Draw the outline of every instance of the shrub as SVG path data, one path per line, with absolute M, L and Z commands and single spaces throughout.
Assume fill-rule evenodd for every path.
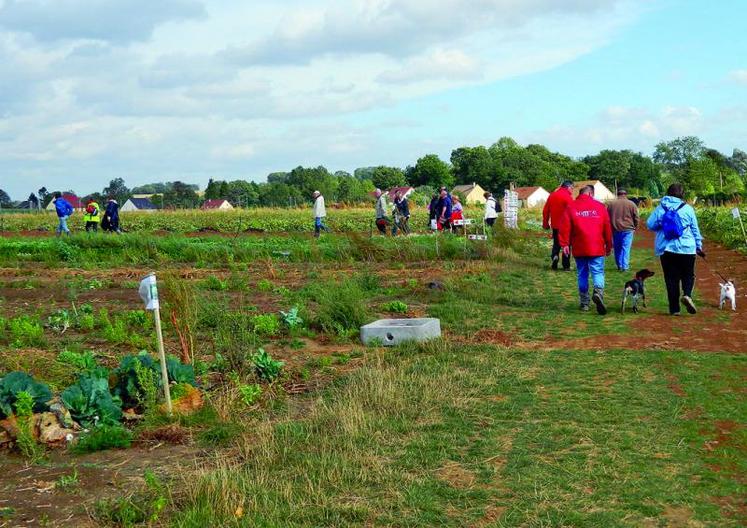
M 216 276 L 210 275 L 204 280 L 203 285 L 206 289 L 213 291 L 228 291 L 228 282 L 220 279 Z
M 262 393 L 262 389 L 260 385 L 256 384 L 247 384 L 245 385 L 240 385 L 239 390 L 243 403 L 248 406 L 252 406 L 260 397 Z
M 39 321 L 27 315 L 21 315 L 9 321 L 8 327 L 12 345 L 16 347 L 31 346 L 41 347 L 45 346 L 45 342 L 43 334 L 43 329 Z
M 43 457 L 44 449 L 35 441 L 32 429 L 33 425 L 32 417 L 35 403 L 33 395 L 26 391 L 20 391 L 17 395 L 15 406 L 17 422 L 17 432 L 16 443 L 19 449 L 24 456 L 33 462 L 40 460 Z
M 278 334 L 280 330 L 280 324 L 276 314 L 261 314 L 252 317 L 250 321 L 254 332 L 259 335 L 268 336 L 273 336 Z
M 297 306 L 292 308 L 287 312 L 281 311 L 280 313 L 282 317 L 283 321 L 290 330 L 294 329 L 302 326 L 304 321 L 299 315 L 299 309 Z
M 79 437 L 78 441 L 72 448 L 72 452 L 80 454 L 88 453 L 115 448 L 127 448 L 131 446 L 133 436 L 131 432 L 119 424 L 99 424 L 88 431 L 83 433 Z
M 392 302 L 384 303 L 381 307 L 382 311 L 394 313 L 406 313 L 408 309 L 408 305 L 403 302 L 399 301 L 390 301 Z
M 316 318 L 315 324 L 323 331 L 327 333 L 332 333 L 342 336 L 347 336 L 353 332 L 357 332 L 369 316 L 366 306 L 367 295 L 361 287 L 354 281 L 346 281 L 339 283 L 318 284 L 314 286 L 310 293 L 311 298 L 317 303 Z

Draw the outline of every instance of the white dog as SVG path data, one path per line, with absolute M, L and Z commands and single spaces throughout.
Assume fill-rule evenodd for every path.
M 736 312 L 736 290 L 733 281 L 729 280 L 724 283 L 719 283 L 721 289 L 720 298 L 720 309 L 722 309 L 726 301 L 730 301 L 732 310 Z

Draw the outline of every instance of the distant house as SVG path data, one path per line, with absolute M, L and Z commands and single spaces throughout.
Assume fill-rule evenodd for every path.
M 452 194 L 458 194 L 464 197 L 464 202 L 467 204 L 483 204 L 487 201 L 484 197 L 485 190 L 479 185 L 475 183 L 469 185 L 460 185 L 456 186 L 451 190 Z
M 130 197 L 139 199 L 141 198 L 150 199 L 155 196 L 156 197 L 161 197 L 164 195 L 161 193 L 154 193 L 152 194 L 134 194 Z
M 158 208 L 147 198 L 136 198 L 134 197 L 129 199 L 124 203 L 120 209 L 121 212 L 134 212 L 138 211 L 145 212 L 155 212 Z
M 210 199 L 205 201 L 201 208 L 204 210 L 220 210 L 225 211 L 235 209 L 227 200 L 223 199 Z
M 518 196 L 522 207 L 529 208 L 533 208 L 541 206 L 547 201 L 550 193 L 541 186 L 532 186 L 530 187 L 519 187 L 514 189 Z
M 84 209 L 84 205 L 79 197 L 73 194 L 67 193 L 62 193 L 62 197 L 71 204 L 74 210 L 82 211 Z M 51 211 L 55 211 L 55 206 L 54 201 L 50 201 L 45 210 Z
M 396 193 L 399 192 L 403 198 L 407 198 L 415 189 L 410 186 L 405 186 L 403 187 L 394 187 L 388 191 L 388 197 L 389 202 L 393 202 L 395 198 Z
M 587 180 L 583 181 L 575 182 L 573 192 L 574 198 L 578 196 L 580 189 L 588 185 L 593 186 L 595 191 L 594 198 L 601 202 L 605 202 L 613 200 L 616 198 L 615 194 L 611 191 L 599 180 Z

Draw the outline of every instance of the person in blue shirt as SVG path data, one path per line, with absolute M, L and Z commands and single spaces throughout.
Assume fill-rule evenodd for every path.
M 106 206 L 102 222 L 102 230 L 114 233 L 121 233 L 119 225 L 119 207 L 118 203 L 115 199 L 110 197 Z
M 703 238 L 700 231 L 694 208 L 684 201 L 684 190 L 682 184 L 674 183 L 668 189 L 666 194 L 647 220 L 647 228 L 656 233 L 655 246 L 655 253 L 660 259 L 668 295 L 669 311 L 671 315 L 680 316 L 680 302 L 690 314 L 696 314 L 697 310 L 692 297 L 695 280 L 695 268 L 696 254 L 705 257 L 703 249 Z M 683 230 L 682 235 L 675 238 L 668 239 L 664 232 L 663 225 L 663 219 L 667 211 L 674 211 L 679 217 Z
M 63 232 L 70 236 L 70 231 L 67 225 L 68 218 L 72 215 L 74 210 L 71 204 L 64 198 L 63 198 L 61 193 L 57 192 L 54 196 L 55 209 L 59 220 L 59 224 L 56 230 L 58 238 Z
M 450 230 L 451 225 L 452 203 L 451 197 L 445 187 L 442 187 L 440 193 L 440 198 L 437 204 L 438 216 L 438 222 L 441 228 L 444 231 Z

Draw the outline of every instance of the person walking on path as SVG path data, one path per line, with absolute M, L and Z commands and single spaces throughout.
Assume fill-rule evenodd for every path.
M 74 211 L 72 205 L 64 198 L 63 198 L 61 193 L 57 192 L 54 196 L 55 209 L 59 220 L 59 223 L 56 232 L 58 238 L 63 233 L 69 236 L 71 234 L 67 224 L 67 221 Z
M 618 271 L 628 271 L 630 264 L 630 254 L 634 236 L 634 232 L 638 229 L 640 218 L 637 205 L 632 201 L 627 198 L 627 191 L 623 189 L 619 189 L 617 193 L 617 199 L 608 204 L 608 211 L 613 231 L 613 239 L 615 259 Z
M 314 220 L 315 238 L 319 238 L 321 231 L 330 232 L 329 228 L 324 223 L 324 219 L 326 216 L 325 200 L 320 191 L 313 191 L 312 197 L 314 200 L 313 210 Z
M 567 207 L 559 227 L 559 242 L 565 256 L 570 256 L 571 248 L 576 262 L 581 311 L 589 311 L 590 300 L 595 303 L 598 314 L 605 315 L 607 311 L 604 301 L 605 275 L 605 257 L 611 253 L 613 244 L 611 223 L 605 205 L 593 199 L 594 191 L 593 186 L 586 186 L 581 189 L 579 197 Z M 594 293 L 589 297 L 589 275 L 591 275 Z
M 493 227 L 500 211 L 500 206 L 496 200 L 490 192 L 485 192 L 483 196 L 486 200 L 485 204 L 484 219 L 485 224 L 489 227 Z
M 676 316 L 680 316 L 680 302 L 685 307 L 689 314 L 696 314 L 697 310 L 692 297 L 695 279 L 695 268 L 696 254 L 704 258 L 703 241 L 694 208 L 684 201 L 684 190 L 681 184 L 675 183 L 669 186 L 666 194 L 647 220 L 647 228 L 656 233 L 655 244 L 655 253 L 660 259 L 667 290 L 669 313 Z
M 375 209 L 376 218 L 375 222 L 378 229 L 381 234 L 386 235 L 386 230 L 390 222 L 386 214 L 387 207 L 385 194 L 378 188 L 375 191 L 376 202 Z
M 428 206 L 429 216 L 429 229 L 432 231 L 437 231 L 438 227 L 438 210 L 439 194 L 435 193 L 432 197 Z
M 84 215 L 85 228 L 87 232 L 93 231 L 97 233 L 101 219 L 100 208 L 98 203 L 94 199 L 89 199 L 87 203 Z
M 109 198 L 108 201 L 101 224 L 104 231 L 108 231 L 112 233 L 121 233 L 119 225 L 119 206 L 117 201 L 113 198 Z
M 440 197 L 437 205 L 439 229 L 445 231 L 450 230 L 451 226 L 452 204 L 452 199 L 445 187 L 442 187 L 440 191 Z
M 550 194 L 546 203 L 543 209 L 543 229 L 548 230 L 552 229 L 553 244 L 551 254 L 551 269 L 557 270 L 559 261 L 562 259 L 562 267 L 564 271 L 570 271 L 570 257 L 565 254 L 561 254 L 561 245 L 559 242 L 559 227 L 563 218 L 566 209 L 573 201 L 572 188 L 573 190 L 573 182 L 566 180 L 554 191 Z
M 409 226 L 410 213 L 409 206 L 409 202 L 406 196 L 403 197 L 400 191 L 395 192 L 394 206 L 395 220 L 393 230 L 393 234 L 397 234 L 397 227 L 401 230 L 404 235 L 408 235 L 410 233 Z

